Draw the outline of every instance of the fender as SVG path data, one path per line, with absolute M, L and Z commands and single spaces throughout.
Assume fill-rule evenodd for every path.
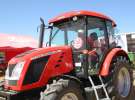
M 82 84 L 82 83 L 79 78 L 75 77 L 76 76 L 67 75 L 63 75 L 62 78 L 67 78 L 72 80 L 80 84 Z
M 122 55 L 129 59 L 127 54 L 123 49 L 119 48 L 115 48 L 111 50 L 107 55 L 102 65 L 101 64 L 101 69 L 99 73 L 99 75 L 103 76 L 107 76 L 109 73 L 110 65 L 112 61 L 113 58 L 118 55 Z

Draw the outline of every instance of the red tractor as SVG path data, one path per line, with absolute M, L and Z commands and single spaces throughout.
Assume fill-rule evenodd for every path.
M 46 43 L 47 47 L 43 48 L 34 49 L 18 55 L 10 60 L 8 64 L 8 69 L 6 70 L 5 81 L 4 85 L 1 86 L 0 95 L 0 100 L 62 100 L 113 100 L 132 100 L 128 98 L 130 98 L 132 91 L 132 81 L 133 77 L 132 75 L 131 66 L 132 66 L 127 54 L 121 47 L 117 46 L 117 42 L 115 42 L 115 38 L 114 29 L 116 25 L 115 22 L 108 17 L 102 14 L 94 12 L 88 11 L 75 11 L 62 14 L 54 18 L 49 21 L 49 25 L 47 28 L 44 24 L 44 22 L 41 18 L 40 43 L 40 47 L 42 47 L 44 29 L 50 29 L 50 33 L 44 34 L 49 37 Z

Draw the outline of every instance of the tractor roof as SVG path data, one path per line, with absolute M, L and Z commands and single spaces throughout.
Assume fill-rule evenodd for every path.
M 101 18 L 106 19 L 112 21 L 114 26 L 116 25 L 114 21 L 110 18 L 100 13 L 95 12 L 91 11 L 87 11 L 82 10 L 78 11 L 72 11 L 61 14 L 55 17 L 50 20 L 49 19 L 49 23 L 59 22 L 59 21 L 69 18 L 76 16 L 84 16 L 84 15 L 88 16 L 92 16 Z

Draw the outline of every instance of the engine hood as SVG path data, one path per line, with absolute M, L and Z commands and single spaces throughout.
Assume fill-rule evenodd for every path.
M 56 53 L 63 52 L 63 51 L 71 49 L 71 47 L 67 46 L 60 46 L 58 47 L 53 47 L 39 48 L 28 51 L 20 54 L 16 56 L 9 61 L 9 64 L 13 64 L 17 63 L 21 61 L 25 61 L 39 58 L 44 56 L 51 55 Z

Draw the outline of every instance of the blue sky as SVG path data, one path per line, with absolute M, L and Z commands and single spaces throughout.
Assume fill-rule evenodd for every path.
M 118 26 L 118 28 L 120 31 L 121 32 L 134 32 L 135 30 L 135 0 L 0 0 L 0 33 L 4 33 L 24 35 L 30 35 L 34 37 L 34 38 L 38 37 L 37 28 L 37 27 L 40 23 L 39 19 L 41 15 L 45 19 L 46 25 L 48 20 L 49 19 L 63 12 L 74 10 L 88 10 L 100 12 L 105 14 L 109 16 L 115 20 Z

